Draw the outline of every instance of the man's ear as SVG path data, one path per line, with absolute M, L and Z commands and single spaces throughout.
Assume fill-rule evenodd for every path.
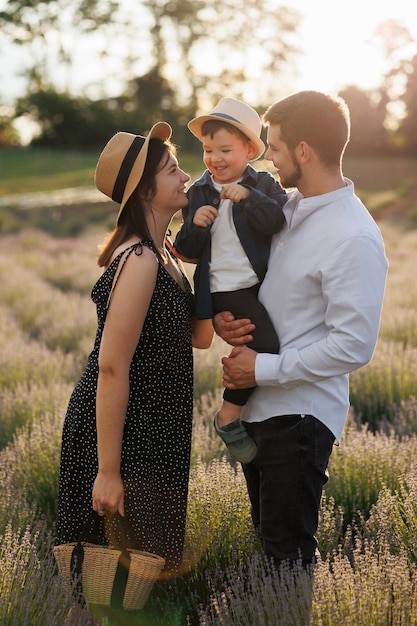
M 303 141 L 301 141 L 298 145 L 296 149 L 296 153 L 299 159 L 304 162 L 309 160 L 311 156 L 311 150 L 310 146 L 307 142 Z

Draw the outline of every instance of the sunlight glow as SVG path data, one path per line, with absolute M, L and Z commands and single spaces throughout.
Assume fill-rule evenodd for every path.
M 381 43 L 375 35 L 377 28 L 388 20 L 395 20 L 409 31 L 414 40 L 409 49 L 410 58 L 417 53 L 417 22 L 409 0 L 379 0 L 375 3 L 368 0 L 351 0 L 347 3 L 327 0 L 269 0 L 270 14 L 292 10 L 299 11 L 302 16 L 301 24 L 296 34 L 296 41 L 302 52 L 288 78 L 279 75 L 280 85 L 285 78 L 285 90 L 314 89 L 335 93 L 346 86 L 355 85 L 362 89 L 380 87 L 382 78 L 390 66 L 384 57 Z M 139 47 L 141 63 L 137 64 L 137 72 L 146 71 L 150 60 L 146 34 L 149 24 L 145 24 L 139 39 L 127 37 L 104 43 L 112 55 L 112 63 L 104 65 L 100 53 L 104 45 L 99 33 L 93 33 L 89 39 L 88 50 L 73 46 L 74 66 L 71 76 L 71 87 L 73 91 L 87 91 L 90 97 L 97 97 L 102 94 L 105 85 L 106 95 L 117 95 L 123 87 L 126 69 L 118 57 L 119 46 L 134 46 L 136 55 Z M 0 103 L 9 104 L 24 93 L 26 83 L 20 73 L 25 64 L 25 50 L 15 48 L 10 55 L 4 46 L 1 51 L 3 61 L 0 70 Z M 142 23 L 141 4 L 137 3 L 132 18 L 132 28 L 135 33 L 135 24 Z M 209 58 L 214 73 L 216 69 L 215 56 L 205 51 L 197 61 L 206 65 Z M 59 87 L 65 77 L 60 66 L 50 71 L 54 81 Z M 251 50 L 248 61 L 256 61 L 259 56 Z M 266 13 L 264 26 L 269 38 L 268 17 Z M 175 58 L 169 71 L 174 71 Z M 0 8 L 5 4 L 5 0 L 0 0 Z M 213 44 L 215 48 L 216 42 L 214 33 Z M 263 53 L 260 43 L 259 55 Z M 131 0 L 121 0 L 127 4 Z
M 408 0 L 380 0 L 376 3 L 363 0 L 351 0 L 347 3 L 337 2 L 333 0 L 291 0 L 290 6 L 300 11 L 304 15 L 300 31 L 304 54 L 300 62 L 300 77 L 296 81 L 295 89 L 315 89 L 334 92 L 348 85 L 355 85 L 364 89 L 376 87 L 381 84 L 381 78 L 387 69 L 387 62 L 380 47 L 375 40 L 376 29 L 386 20 L 396 20 L 408 29 L 414 40 L 414 50 L 410 54 L 417 54 L 417 21 L 413 16 L 413 11 Z

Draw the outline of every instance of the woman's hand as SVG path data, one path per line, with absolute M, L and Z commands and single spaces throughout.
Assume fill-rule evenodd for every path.
M 120 474 L 116 473 L 112 474 L 107 474 L 99 471 L 94 482 L 92 494 L 92 507 L 101 517 L 107 513 L 115 514 L 117 512 L 124 518 L 124 489 L 122 480 Z

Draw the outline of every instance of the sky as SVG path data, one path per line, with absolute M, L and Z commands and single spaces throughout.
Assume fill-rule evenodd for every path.
M 372 40 L 376 28 L 386 20 L 394 19 L 408 28 L 415 40 L 413 55 L 417 53 L 417 19 L 410 0 L 350 0 L 346 4 L 339 0 L 271 0 L 271 10 L 281 10 L 282 6 L 288 6 L 299 10 L 303 15 L 298 40 L 303 49 L 303 54 L 298 60 L 298 75 L 294 76 L 293 91 L 301 89 L 314 89 L 335 93 L 346 85 L 356 85 L 363 89 L 378 87 L 381 83 L 381 78 L 387 67 L 380 48 Z M 18 69 L 23 54 L 14 49 L 13 56 L 8 55 L 6 50 L 0 48 L 0 103 L 11 104 L 15 98 L 24 93 L 24 82 L 18 78 Z M 76 74 L 86 82 L 95 81 L 98 77 L 91 56 L 88 64 L 81 63 Z M 0 0 L 0 7 L 4 4 L 5 0 Z
M 314 89 L 335 93 L 341 88 L 347 85 L 356 85 L 362 89 L 366 89 L 379 86 L 386 67 L 386 62 L 379 48 L 372 41 L 374 32 L 379 25 L 388 20 L 394 19 L 406 27 L 417 42 L 417 18 L 412 3 L 408 0 L 351 0 L 345 3 L 340 0 L 288 0 L 288 5 L 299 10 L 304 16 L 300 31 L 304 54 L 299 61 L 300 75 L 297 79 L 294 90 L 303 89 Z M 414 54 L 417 53 L 417 43 L 414 47 Z

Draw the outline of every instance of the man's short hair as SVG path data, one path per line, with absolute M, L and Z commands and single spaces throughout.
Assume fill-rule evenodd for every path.
M 263 117 L 264 126 L 273 125 L 279 125 L 282 139 L 291 151 L 302 141 L 305 141 L 316 151 L 323 163 L 330 165 L 339 165 L 350 136 L 350 114 L 346 102 L 341 98 L 311 90 L 298 92 L 270 106 Z

